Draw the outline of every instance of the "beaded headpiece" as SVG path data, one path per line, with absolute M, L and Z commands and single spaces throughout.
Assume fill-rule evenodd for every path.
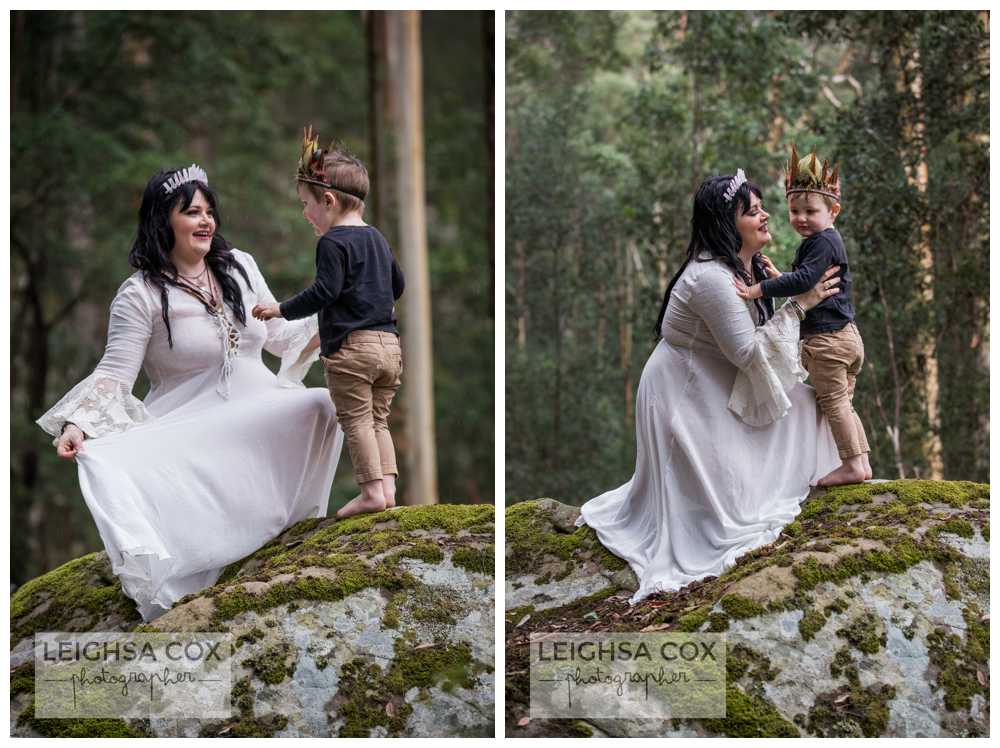
M 841 189 L 839 175 L 839 163 L 830 171 L 828 160 L 824 160 L 821 169 L 815 152 L 800 160 L 794 143 L 791 149 L 791 157 L 785 171 L 785 190 L 786 198 L 791 194 L 812 192 L 832 198 L 839 202 L 841 198 Z
M 738 168 L 736 173 L 730 181 L 724 194 L 724 198 L 727 203 L 731 202 L 740 187 L 748 181 L 742 168 Z
M 304 131 L 302 147 L 296 177 L 297 181 L 321 186 L 330 189 L 334 189 L 357 198 L 363 202 L 367 196 L 354 189 L 327 182 L 323 168 L 326 154 L 336 148 L 336 141 L 332 141 L 326 149 L 320 147 L 318 136 L 314 136 L 310 125 Z
M 199 181 L 206 185 L 208 184 L 208 180 L 206 172 L 200 167 L 193 163 L 189 167 L 179 170 L 163 184 L 163 188 L 166 194 L 170 194 L 183 184 L 193 181 Z

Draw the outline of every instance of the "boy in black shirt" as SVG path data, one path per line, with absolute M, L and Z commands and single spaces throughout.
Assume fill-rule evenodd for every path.
M 320 148 L 310 129 L 306 133 L 296 181 L 304 216 L 320 238 L 316 252 L 317 277 L 313 285 L 281 304 L 255 306 L 252 314 L 261 321 L 279 316 L 292 321 L 318 313 L 320 343 L 325 376 L 348 447 L 361 493 L 337 512 L 338 518 L 394 507 L 398 471 L 388 423 L 390 404 L 400 385 L 402 362 L 393 304 L 403 293 L 404 278 L 382 234 L 362 219 L 369 186 L 368 174 L 362 163 L 339 147 Z
M 852 404 L 856 380 L 864 361 L 864 346 L 855 322 L 854 308 L 851 300 L 852 278 L 843 241 L 833 224 L 841 209 L 840 196 L 839 165 L 829 172 L 829 163 L 825 161 L 820 169 L 815 152 L 800 161 L 793 144 L 791 161 L 786 172 L 786 196 L 792 225 L 804 239 L 796 251 L 792 272 L 781 274 L 768 262 L 772 277 L 738 292 L 745 299 L 795 296 L 812 289 L 830 265 L 839 265 L 840 291 L 807 312 L 800 328 L 802 362 L 817 393 L 817 402 L 827 417 L 842 461 L 841 466 L 819 480 L 817 485 L 828 486 L 859 482 L 873 477 L 868 458 L 869 447 L 863 426 Z

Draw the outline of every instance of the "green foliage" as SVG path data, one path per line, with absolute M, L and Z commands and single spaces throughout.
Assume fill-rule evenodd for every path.
M 155 170 L 197 162 L 205 167 L 220 199 L 221 233 L 233 244 L 252 253 L 279 300 L 301 290 L 313 278 L 315 237 L 302 217 L 292 178 L 302 126 L 310 122 L 324 137 L 338 137 L 369 163 L 369 78 L 365 20 L 360 12 L 16 11 L 11 15 L 11 341 L 12 523 L 23 530 L 13 535 L 12 578 L 19 583 L 101 545 L 79 491 L 74 468 L 59 459 L 33 420 L 92 370 L 103 352 L 110 300 L 132 270 L 127 263 L 142 189 Z M 493 334 L 490 249 L 493 217 L 486 187 L 492 179 L 485 142 L 482 13 L 422 13 L 428 243 L 431 279 L 439 488 L 445 500 L 490 502 L 493 498 Z M 357 493 L 345 450 L 330 501 L 331 512 Z M 398 247 L 397 216 L 387 208 L 380 230 Z M 392 206 L 393 184 L 375 184 L 373 200 Z M 324 387 L 322 371 L 314 366 L 306 385 Z M 135 395 L 142 397 L 149 386 L 141 376 Z M 405 440 L 398 441 L 401 460 L 406 454 Z
M 506 332 L 506 500 L 546 495 L 577 504 L 628 479 L 634 466 L 634 394 L 654 340 L 652 328 L 664 290 L 684 259 L 693 191 L 706 176 L 743 169 L 762 187 L 774 240 L 767 253 L 786 269 L 800 240 L 785 215 L 782 172 L 792 141 L 804 153 L 814 149 L 841 163 L 844 202 L 837 227 L 844 236 L 855 280 L 854 302 L 867 356 L 853 401 L 868 434 L 876 477 L 927 476 L 926 340 L 936 346 L 945 477 L 985 481 L 988 473 L 988 37 L 976 12 L 510 12 L 507 25 Z M 928 169 L 928 189 L 922 192 L 910 181 L 923 157 Z M 924 268 L 918 248 L 923 237 L 929 242 L 934 266 Z M 915 69 L 923 75 L 919 102 L 912 91 Z M 936 303 L 925 302 L 929 283 Z M 898 433 L 898 451 L 887 434 Z

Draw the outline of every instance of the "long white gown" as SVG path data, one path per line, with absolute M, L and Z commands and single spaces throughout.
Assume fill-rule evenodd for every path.
M 250 287 L 234 269 L 248 319 L 245 328 L 225 312 L 240 334 L 237 346 L 224 344 L 219 325 L 201 303 L 183 290 L 168 288 L 173 348 L 169 346 L 159 293 L 136 272 L 121 285 L 112 304 L 106 350 L 97 368 L 37 421 L 44 430 L 57 436 L 66 420 L 77 424 L 88 437 L 77 459 L 81 490 L 102 538 L 114 572 L 146 621 L 160 615 L 181 597 L 214 584 L 225 566 L 251 553 L 298 520 L 326 515 L 328 498 L 343 441 L 328 391 L 300 384 L 319 350 L 303 351 L 317 329 L 316 317 L 292 322 L 277 318 L 262 323 L 249 314 L 255 304 L 276 302 L 251 255 L 232 250 L 251 280 Z M 144 402 L 134 398 L 131 391 L 141 365 L 152 385 Z M 262 348 L 283 359 L 277 377 L 262 363 Z
M 671 592 L 706 576 L 722 574 L 743 554 L 773 541 L 796 516 L 811 484 L 841 463 L 830 430 L 815 401 L 814 389 L 802 383 L 806 375 L 799 362 L 799 320 L 787 304 L 765 324 L 756 328 L 749 304 L 736 295 L 730 270 L 719 261 L 690 262 L 674 287 L 661 329 L 663 335 L 646 364 L 639 384 L 636 409 L 637 458 L 634 475 L 628 483 L 585 503 L 578 523 L 591 526 L 607 549 L 628 562 L 640 580 L 632 604 L 655 592 Z

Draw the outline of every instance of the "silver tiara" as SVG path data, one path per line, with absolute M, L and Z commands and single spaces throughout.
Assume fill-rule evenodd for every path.
M 163 187 L 166 194 L 170 194 L 181 185 L 193 181 L 198 181 L 208 185 L 208 180 L 206 172 L 200 167 L 193 163 L 191 166 L 178 171 L 168 180 L 164 183 Z
M 724 198 L 727 203 L 731 202 L 739 188 L 748 181 L 742 168 L 738 168 L 736 174 L 731 180 L 724 194 Z

